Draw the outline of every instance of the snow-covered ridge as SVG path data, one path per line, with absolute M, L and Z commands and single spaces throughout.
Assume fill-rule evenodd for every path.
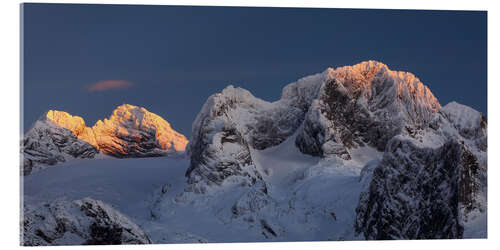
M 372 179 L 370 185 L 361 195 L 357 209 L 356 232 L 363 235 L 367 239 L 455 239 L 464 237 L 464 224 L 470 220 L 469 213 L 476 212 L 485 216 L 486 210 L 485 174 L 486 170 L 480 164 L 476 156 L 462 144 L 453 139 L 436 148 L 431 148 L 416 140 L 401 136 L 395 136 L 389 143 L 382 159 L 371 171 Z
M 350 183 L 363 193 L 363 199 L 358 206 L 356 231 L 366 239 L 407 238 L 460 238 L 465 236 L 463 225 L 470 213 L 485 214 L 485 202 L 487 157 L 486 148 L 487 134 L 485 117 L 471 108 L 455 103 L 451 103 L 443 107 L 429 89 L 417 77 L 410 73 L 390 70 L 384 63 L 369 61 L 352 66 L 329 68 L 322 73 L 306 77 L 284 87 L 280 101 L 267 102 L 255 97 L 246 90 L 229 86 L 208 99 L 193 124 L 193 131 L 189 149 L 191 160 L 187 174 L 190 185 L 184 193 L 209 193 L 213 195 L 234 185 L 250 188 L 234 206 L 234 216 L 238 217 L 250 211 L 257 214 L 276 204 L 276 195 L 283 187 L 275 181 L 275 172 L 287 173 L 286 168 L 302 168 L 289 163 L 283 167 L 273 156 L 263 162 L 261 153 L 270 148 L 281 147 L 283 142 L 292 140 L 301 153 L 320 158 L 320 167 L 311 167 L 301 175 L 293 177 L 286 190 L 315 177 L 305 173 L 321 172 L 330 173 L 325 168 L 329 165 L 342 169 L 333 171 L 339 174 L 363 175 L 359 184 Z M 430 223 L 428 214 L 417 213 L 425 205 L 414 206 L 406 201 L 393 201 L 391 197 L 410 195 L 420 202 L 429 202 L 421 197 L 441 197 L 445 203 L 451 198 L 445 193 L 428 193 L 428 186 L 414 185 L 399 193 L 397 182 L 408 180 L 436 185 L 432 171 L 440 171 L 442 165 L 448 165 L 447 170 L 461 173 L 447 179 L 443 176 L 441 182 L 450 189 L 449 195 L 461 196 L 460 201 L 447 208 L 451 211 L 459 211 L 473 200 L 476 205 L 468 211 L 442 214 L 446 221 L 439 225 L 425 226 Z M 410 230 L 402 221 L 400 230 L 389 232 L 373 226 L 372 221 L 383 220 L 387 214 L 371 211 L 373 204 L 384 206 L 392 202 L 407 207 L 401 218 L 413 215 L 418 217 Z M 408 177 L 375 175 L 382 168 L 399 173 L 409 168 Z M 361 171 L 359 151 L 373 152 L 374 159 L 364 159 L 365 169 Z M 379 188 L 387 182 L 394 184 L 394 193 L 387 197 Z M 409 143 L 400 144 L 402 149 L 390 145 L 394 140 L 415 141 L 419 146 Z M 421 180 L 411 171 L 428 171 Z M 431 164 L 435 168 L 420 170 L 423 164 Z M 409 150 L 408 154 L 391 152 L 397 150 Z M 350 239 L 356 238 L 352 230 L 348 232 Z M 448 160 L 443 163 L 441 156 L 446 156 Z M 383 153 L 384 159 L 376 158 Z M 422 231 L 414 233 L 419 227 Z M 367 218 L 365 214 L 374 214 Z
M 43 165 L 52 165 L 73 158 L 92 158 L 99 152 L 117 157 L 142 157 L 161 156 L 184 151 L 188 142 L 186 137 L 172 129 L 171 125 L 161 117 L 148 111 L 144 108 L 127 104 L 116 107 L 109 119 L 99 120 L 93 127 L 87 127 L 83 119 L 78 116 L 74 116 L 62 111 L 50 110 L 27 132 L 23 139 L 22 148 L 24 159 L 24 171 L 26 175 L 34 168 L 43 168 Z
M 97 145 L 96 137 L 92 128 L 87 127 L 85 123 L 83 118 L 79 116 L 73 116 L 67 112 L 54 110 L 50 110 L 46 113 L 45 117 L 60 127 L 65 128 L 69 130 L 79 139 L 87 142 L 93 146 L 99 148 L 98 143 Z
M 22 165 L 21 173 L 25 175 L 29 174 L 33 171 L 44 168 L 47 166 L 52 165 L 76 158 L 93 158 L 99 153 L 98 149 L 87 142 L 78 138 L 71 130 L 60 126 L 51 121 L 46 115 L 39 120 L 35 124 L 24 136 L 23 140 L 21 141 Z
M 401 133 L 414 136 L 430 121 L 441 106 L 429 89 L 418 80 L 413 74 L 409 73 L 389 70 L 385 64 L 373 61 L 368 61 L 352 66 L 341 67 L 334 70 L 330 68 L 325 71 L 325 78 L 318 94 L 307 113 L 302 130 L 297 138 L 297 145 L 303 153 L 322 156 L 337 155 L 347 159 L 350 158 L 349 150 L 367 144 L 383 150 L 388 140 L 394 136 Z
M 69 202 L 67 201 L 57 201 L 50 203 L 44 203 L 33 206 L 29 205 L 24 208 L 24 217 L 22 220 L 22 233 L 21 244 L 25 246 L 68 245 L 91 245 L 114 244 L 150 244 L 152 240 L 134 223 L 130 219 L 103 202 L 89 198 Z
M 193 123 L 190 147 L 191 165 L 187 173 L 193 183 L 201 176 L 211 176 L 203 179 L 220 183 L 221 180 L 234 175 L 251 175 L 254 183 L 262 173 L 254 170 L 250 153 L 253 149 L 260 150 L 280 144 L 299 129 L 296 144 L 303 153 L 315 156 L 340 156 L 349 160 L 351 150 L 366 144 L 383 150 L 387 141 L 395 135 L 402 133 L 414 135 L 425 126 L 441 106 L 430 90 L 411 73 L 392 71 L 384 64 L 376 61 L 368 61 L 352 66 L 340 67 L 336 69 L 329 68 L 321 73 L 305 77 L 284 87 L 280 100 L 273 102 L 264 101 L 252 95 L 249 91 L 230 85 L 218 93 L 209 97 Z M 224 166 L 224 171 L 220 171 L 220 165 Z M 242 172 L 238 169 L 249 169 Z

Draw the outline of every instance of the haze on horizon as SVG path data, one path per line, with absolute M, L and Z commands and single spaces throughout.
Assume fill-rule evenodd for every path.
M 189 138 L 191 134 L 191 124 L 207 98 L 230 84 L 243 87 L 259 98 L 270 101 L 278 99 L 285 85 L 307 75 L 321 72 L 328 68 L 354 64 L 368 60 L 376 60 L 385 63 L 393 70 L 412 72 L 426 84 L 443 105 L 451 101 L 457 101 L 487 114 L 486 12 L 466 11 L 357 10 L 341 9 L 244 8 L 212 7 L 106 5 L 58 4 L 23 4 L 24 59 L 24 132 L 42 115 L 51 108 L 83 117 L 89 127 L 98 120 L 109 117 L 113 109 L 124 103 L 142 106 L 166 119 L 175 129 Z

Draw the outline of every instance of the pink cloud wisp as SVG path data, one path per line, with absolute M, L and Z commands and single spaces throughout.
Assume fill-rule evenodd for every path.
M 100 91 L 104 91 L 116 89 L 121 89 L 130 87 L 134 85 L 133 83 L 123 80 L 103 80 L 105 81 L 100 81 L 92 84 L 87 87 L 87 91 L 92 92 Z

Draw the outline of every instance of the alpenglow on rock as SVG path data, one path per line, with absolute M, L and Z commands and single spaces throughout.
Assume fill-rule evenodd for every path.
M 251 186 L 249 190 L 259 194 L 258 199 L 252 196 L 253 211 L 237 204 L 233 208 L 233 214 L 238 215 L 248 211 L 259 213 L 261 201 L 273 200 L 276 184 L 267 172 L 260 160 L 266 149 L 279 145 L 287 139 L 292 140 L 301 153 L 318 157 L 320 167 L 331 162 L 331 170 L 344 167 L 361 173 L 360 189 L 361 195 L 355 214 L 356 224 L 350 226 L 353 238 L 380 239 L 457 238 L 467 237 L 466 223 L 473 223 L 486 215 L 487 119 L 479 112 L 469 107 L 453 102 L 443 107 L 429 89 L 414 74 L 390 70 L 385 64 L 373 61 L 368 61 L 352 66 L 340 67 L 336 69 L 329 68 L 322 73 L 306 77 L 284 87 L 280 100 L 273 102 L 262 101 L 244 89 L 228 86 L 222 92 L 209 97 L 193 124 L 192 135 L 188 150 L 191 158 L 190 166 L 186 174 L 191 185 L 184 191 L 204 193 L 220 186 L 227 188 L 226 183 Z M 300 174 L 289 183 L 306 182 L 307 176 Z M 361 162 L 366 162 L 366 167 L 353 168 Z M 371 150 L 378 152 L 360 155 Z
M 120 158 L 131 157 L 144 157 L 163 156 L 184 151 L 188 142 L 186 137 L 172 129 L 169 123 L 159 116 L 150 112 L 143 108 L 127 104 L 124 104 L 115 109 L 110 118 L 103 121 L 99 121 L 92 127 L 87 127 L 83 119 L 78 116 L 74 116 L 62 111 L 50 110 L 40 119 L 35 124 L 24 136 L 21 147 L 21 151 L 23 155 L 23 174 L 29 174 L 33 170 L 39 169 L 75 158 L 92 158 L 100 152 Z
M 95 140 L 86 140 L 90 131 L 86 128 L 82 118 L 77 116 L 72 116 L 67 113 L 58 111 L 49 111 L 40 119 L 34 125 L 25 135 L 21 143 L 21 151 L 23 158 L 22 174 L 26 175 L 31 173 L 32 171 L 44 168 L 49 165 L 54 165 L 68 160 L 74 158 L 93 158 L 99 152 L 96 146 L 88 142 L 95 142 Z
M 74 135 L 79 139 L 87 142 L 98 149 L 98 145 L 96 141 L 95 135 L 92 129 L 86 126 L 84 119 L 78 116 L 73 116 L 66 112 L 53 110 L 49 110 L 46 115 L 47 119 L 60 126 L 61 127 L 68 129 L 73 132 Z
M 306 116 L 305 121 L 297 138 L 296 143 L 300 150 L 307 154 L 322 156 L 336 155 L 346 159 L 350 158 L 350 149 L 368 144 L 382 151 L 389 139 L 396 135 L 401 134 L 417 137 L 441 106 L 429 89 L 424 85 L 411 73 L 392 71 L 384 64 L 373 61 L 369 61 L 352 66 L 341 67 L 334 70 L 330 68 L 325 72 L 322 86 Z
M 229 86 L 220 93 L 209 97 L 193 124 L 192 140 L 189 148 L 191 155 L 191 166 L 186 174 L 192 183 L 202 179 L 211 183 L 220 183 L 229 176 L 245 176 L 253 183 L 261 174 L 253 166 L 251 155 L 252 150 L 261 150 L 279 144 L 291 135 L 297 132 L 296 145 L 303 153 L 321 157 L 338 156 L 344 159 L 350 159 L 350 149 L 366 145 L 373 146 L 382 151 L 388 140 L 397 134 L 406 134 L 416 138 L 441 106 L 429 89 L 425 86 L 411 73 L 392 71 L 384 64 L 372 60 L 352 66 L 341 67 L 336 69 L 329 68 L 322 73 L 305 77 L 284 87 L 280 100 L 273 102 L 267 102 L 257 98 L 244 89 Z
M 159 116 L 150 112 L 144 108 L 128 104 L 124 104 L 115 109 L 109 119 L 99 120 L 92 128 L 100 151 L 104 153 L 118 157 L 146 157 L 167 155 L 169 153 L 184 151 L 188 142 L 185 136 L 173 130 L 169 123 Z

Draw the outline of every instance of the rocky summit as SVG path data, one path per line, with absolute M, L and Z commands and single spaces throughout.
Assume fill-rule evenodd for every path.
M 303 153 L 322 157 L 337 156 L 347 160 L 351 158 L 349 151 L 358 147 L 368 145 L 383 151 L 389 139 L 397 135 L 402 134 L 417 138 L 429 123 L 441 106 L 430 90 L 411 73 L 392 71 L 384 64 L 374 61 L 368 61 L 352 66 L 341 67 L 337 69 L 330 68 L 322 73 L 306 77 L 284 87 L 280 100 L 271 103 L 258 99 L 243 89 L 230 86 L 209 98 L 198 115 L 193 125 L 193 136 L 189 149 L 191 153 L 191 166 L 187 174 L 193 182 L 199 176 L 209 176 L 208 182 L 219 182 L 223 179 L 236 174 L 250 176 L 251 182 L 259 178 L 259 173 L 252 169 L 251 149 L 262 150 L 279 144 L 296 132 L 295 144 Z
M 29 174 L 33 169 L 37 169 L 76 158 L 92 158 L 100 152 L 119 158 L 136 157 L 149 157 L 169 155 L 176 152 L 184 151 L 188 141 L 186 137 L 172 129 L 169 123 L 159 116 L 150 112 L 144 108 L 127 104 L 116 107 L 109 119 L 99 120 L 93 127 L 87 127 L 83 119 L 78 116 L 74 116 L 62 111 L 50 110 L 37 121 L 33 127 L 26 133 L 22 142 L 21 150 L 23 154 L 23 174 Z
M 373 158 L 374 162 L 366 165 L 363 173 L 365 182 L 356 211 L 355 228 L 357 233 L 369 239 L 463 238 L 463 225 L 473 210 L 484 213 L 486 205 L 486 160 L 487 122 L 483 115 L 469 107 L 453 102 L 443 107 L 427 86 L 411 73 L 390 70 L 387 65 L 374 61 L 368 61 L 352 66 L 329 68 L 322 73 L 303 78 L 284 87 L 280 101 L 266 102 L 255 97 L 246 90 L 229 86 L 219 93 L 209 97 L 193 124 L 193 135 L 189 148 L 191 160 L 187 174 L 190 185 L 186 192 L 205 193 L 229 182 L 260 189 L 259 199 L 254 196 L 250 200 L 272 200 L 273 196 L 268 194 L 276 185 L 259 159 L 259 152 L 279 145 L 287 140 L 292 140 L 301 153 L 336 162 L 331 166 L 344 167 L 352 166 L 368 156 L 358 154 L 360 150 L 371 148 L 384 156 L 380 159 Z
M 118 157 L 141 157 L 162 156 L 169 152 L 173 152 L 184 151 L 188 142 L 186 137 L 172 129 L 169 123 L 159 116 L 146 110 L 145 108 L 125 104 L 116 108 L 108 119 L 100 120 L 92 127 L 99 150 L 104 153 Z

